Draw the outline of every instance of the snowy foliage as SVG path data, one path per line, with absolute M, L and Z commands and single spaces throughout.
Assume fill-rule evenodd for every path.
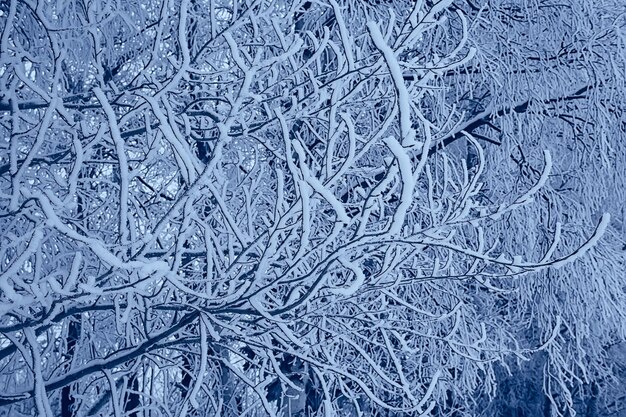
M 597 414 L 618 407 L 617 388 L 626 378 L 618 369 L 625 336 L 624 233 L 626 106 L 624 102 L 626 19 L 619 1 L 423 1 L 160 0 L 156 1 L 11 0 L 0 2 L 0 360 L 0 416 L 99 416 L 478 415 L 499 406 L 498 390 L 515 390 L 506 377 L 526 361 L 541 378 L 542 412 L 560 414 L 585 408 Z

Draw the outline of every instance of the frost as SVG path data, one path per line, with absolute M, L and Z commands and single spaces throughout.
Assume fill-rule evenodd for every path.
M 413 191 L 415 187 L 413 176 L 411 161 L 406 151 L 394 137 L 387 137 L 384 141 L 394 155 L 398 164 L 402 191 L 400 199 L 400 203 L 394 215 L 388 232 L 393 235 L 400 233 L 408 211 L 411 205 L 413 197 Z
M 349 297 L 355 294 L 361 287 L 365 283 L 366 279 L 364 274 L 358 265 L 343 258 L 340 258 L 339 261 L 343 266 L 351 271 L 354 275 L 354 279 L 350 282 L 348 286 L 336 288 L 336 287 L 329 290 L 331 293 L 345 297 Z
M 552 262 L 546 261 L 543 265 L 549 265 L 556 268 L 562 267 L 562 266 L 575 261 L 579 259 L 587 253 L 591 249 L 598 244 L 600 240 L 605 234 L 610 223 L 611 217 L 609 213 L 604 213 L 593 234 L 584 244 L 571 254 L 567 256 Z
M 350 219 L 341 203 L 334 195 L 331 190 L 325 187 L 311 172 L 304 161 L 306 160 L 303 148 L 298 141 L 293 142 L 293 146 L 299 157 L 301 171 L 303 180 L 309 184 L 313 190 L 321 195 L 333 208 L 337 216 L 337 220 L 343 223 L 349 223 Z
M 0 414 L 60 416 L 208 415 L 285 416 L 453 415 L 573 415 L 614 413 L 624 380 L 619 363 L 610 353 L 626 342 L 622 205 L 626 201 L 623 82 L 625 73 L 620 0 L 541 5 L 502 1 L 331 2 L 125 1 L 102 0 L 95 2 L 0 1 L 3 29 L 0 38 L 0 374 Z
M 402 145 L 407 147 L 415 145 L 415 132 L 411 125 L 411 110 L 409 94 L 404 82 L 401 68 L 393 50 L 387 44 L 383 37 L 377 24 L 370 21 L 367 25 L 370 35 L 375 45 L 382 53 L 391 75 L 397 95 L 397 100 L 399 108 L 400 119 L 401 137 Z

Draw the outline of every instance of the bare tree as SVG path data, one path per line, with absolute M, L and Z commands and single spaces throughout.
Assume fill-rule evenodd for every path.
M 452 414 L 471 410 L 473 393 L 495 394 L 497 365 L 546 352 L 561 393 L 570 393 L 571 381 L 585 365 L 574 354 L 585 335 L 562 336 L 580 312 L 537 282 L 582 258 L 612 226 L 608 213 L 576 218 L 572 233 L 560 218 L 549 217 L 543 238 L 533 245 L 546 206 L 540 202 L 554 191 L 554 176 L 567 175 L 558 148 L 531 154 L 515 139 L 554 117 L 581 130 L 579 108 L 568 108 L 605 87 L 601 81 L 573 87 L 564 82 L 536 98 L 521 74 L 551 74 L 550 57 L 528 55 L 525 68 L 498 67 L 490 37 L 505 33 L 484 23 L 492 15 L 516 15 L 513 6 L 441 2 L 314 2 L 191 0 L 151 2 L 81 1 L 34 2 L 13 0 L 1 4 L 0 125 L 4 137 L 0 165 L 0 310 L 1 415 L 143 416 L 182 415 Z M 575 79 L 580 48 L 567 46 L 563 65 Z M 506 146 L 506 161 L 523 171 L 516 184 L 498 151 Z M 616 301 L 602 311 L 624 313 L 621 294 L 613 294 Z M 573 408 L 551 396 L 557 410 Z M 613 258 L 595 254 L 588 265 Z M 616 102 L 595 98 L 607 109 Z M 536 305 L 543 318 L 532 320 Z M 618 48 L 618 29 L 610 34 Z

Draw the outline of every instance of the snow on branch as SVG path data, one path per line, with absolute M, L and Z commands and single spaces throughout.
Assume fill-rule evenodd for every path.
M 514 371 L 513 362 L 545 358 L 554 406 L 577 407 L 567 392 L 597 376 L 605 391 L 611 376 L 603 349 L 620 334 L 626 303 L 622 287 L 623 255 L 612 247 L 618 242 L 623 180 L 608 168 L 624 166 L 620 94 L 620 41 L 607 23 L 611 8 L 582 18 L 559 5 L 537 12 L 508 4 L 442 1 L 388 2 L 338 0 L 296 3 L 169 0 L 126 2 L 104 0 L 88 5 L 39 1 L 36 10 L 19 0 L 0 5 L 4 28 L 0 45 L 0 329 L 0 414 L 84 416 L 185 415 L 421 415 L 476 414 L 507 380 L 497 365 Z M 580 78 L 598 80 L 585 87 L 569 85 Z M 594 231 L 587 230 L 604 211 Z

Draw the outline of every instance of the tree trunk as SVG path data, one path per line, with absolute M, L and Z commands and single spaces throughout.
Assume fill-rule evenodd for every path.
M 71 368 L 76 348 L 76 345 L 80 337 L 82 326 L 80 315 L 74 315 L 69 322 L 68 329 L 68 334 L 66 340 L 67 348 L 66 355 L 68 358 L 68 362 L 67 369 Z M 73 383 L 62 388 L 61 395 L 61 416 L 66 417 L 71 417 L 75 416 L 75 398 L 72 393 Z
M 140 417 L 139 406 L 140 408 L 141 404 L 138 391 L 139 391 L 139 381 L 135 372 L 128 380 L 127 385 L 127 391 L 124 402 L 124 412 L 130 412 L 129 417 Z

